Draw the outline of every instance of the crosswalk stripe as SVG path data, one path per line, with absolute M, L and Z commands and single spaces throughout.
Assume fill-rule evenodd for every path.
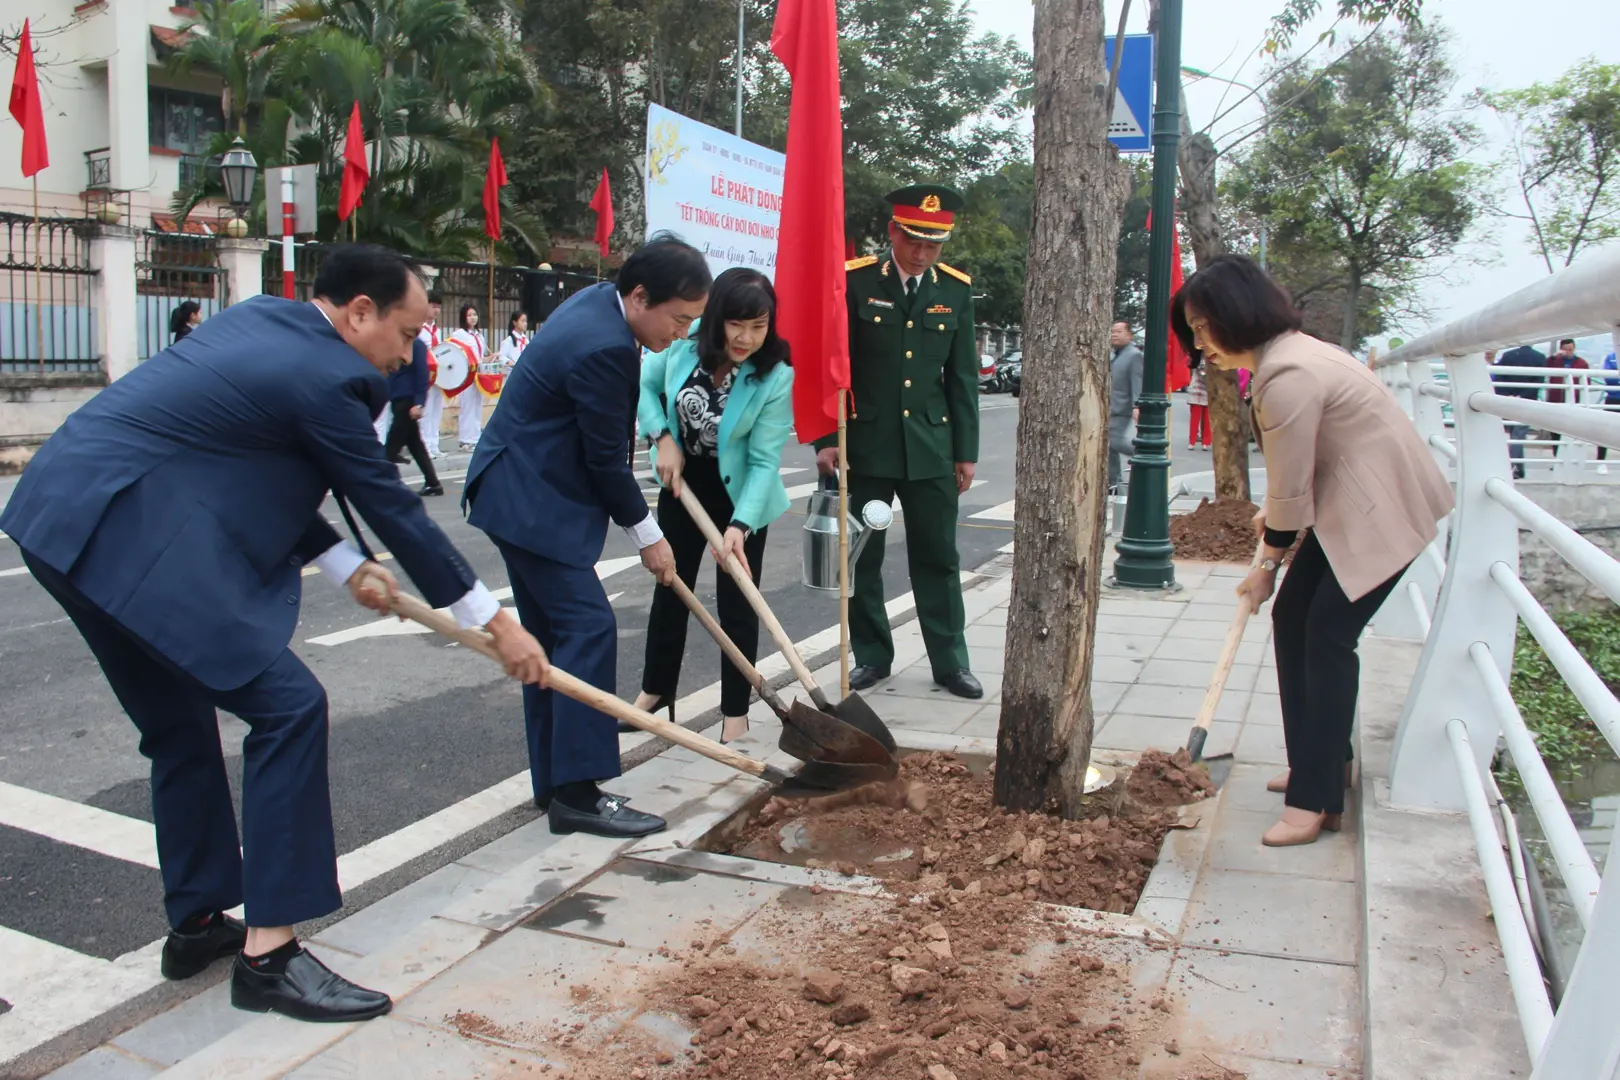
M 27 566 L 23 566 L 4 570 L 0 570 L 0 578 L 25 575 L 29 573 Z
M 971 515 L 973 519 L 984 519 L 1008 521 L 1014 521 L 1015 500 L 1009 500 L 1005 502 Z
M 0 1019 L 0 1061 L 7 1061 L 149 990 L 163 981 L 155 962 L 134 963 L 103 960 L 0 926 L 0 994 L 12 1007 Z
M 88 805 L 0 781 L 0 824 L 15 828 L 125 861 L 156 868 L 158 863 L 154 828 L 151 824 Z

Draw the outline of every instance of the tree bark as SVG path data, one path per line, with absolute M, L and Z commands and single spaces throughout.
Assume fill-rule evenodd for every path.
M 1219 153 L 1211 137 L 1205 133 L 1191 134 L 1184 130 L 1177 159 L 1181 178 L 1181 209 L 1199 268 L 1228 251 L 1218 214 L 1216 167 Z M 1217 499 L 1249 500 L 1249 426 L 1235 374 L 1206 365 L 1205 375 L 1213 438 L 1212 454 Z
M 1053 803 L 1069 818 L 1079 815 L 1093 728 L 1090 682 L 1103 556 L 1108 405 L 1108 336 L 1119 227 L 1129 187 L 1128 172 L 1107 140 L 1102 56 L 1103 12 L 1100 0 L 1035 0 L 1034 209 L 1024 313 L 1025 389 L 1019 419 L 1016 546 L 995 779 L 995 802 L 1009 809 L 1036 810 Z
M 1347 273 L 1342 311 L 1342 325 L 1340 339 L 1341 348 L 1348 352 L 1353 352 L 1357 334 L 1357 310 L 1361 280 L 1360 275 L 1353 266 Z

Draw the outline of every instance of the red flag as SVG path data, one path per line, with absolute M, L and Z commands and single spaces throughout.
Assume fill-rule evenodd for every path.
M 500 204 L 499 189 L 509 184 L 507 174 L 498 144 L 498 139 L 493 138 L 483 194 L 483 205 L 485 213 L 485 234 L 492 240 L 499 240 L 501 231 Z
M 18 55 L 9 100 L 9 112 L 22 128 L 21 174 L 30 178 L 49 165 L 46 136 L 29 21 L 25 19 L 18 47 Z
M 357 100 L 353 106 L 348 124 L 338 211 L 340 221 L 347 221 L 357 207 L 361 204 L 363 191 L 369 179 L 369 173 L 359 105 Z
M 605 258 L 610 254 L 610 239 L 615 225 L 609 177 L 607 169 L 603 167 L 599 181 L 589 205 L 597 216 L 597 220 L 594 235 L 601 256 Z
M 1188 356 L 1183 348 L 1179 337 L 1171 330 L 1168 336 L 1165 385 L 1167 393 L 1182 390 L 1189 384 L 1191 375 Z M 1172 226 L 1171 246 L 1172 245 L 1170 290 L 1172 299 L 1184 284 L 1184 276 L 1178 230 Z M 1151 234 L 1152 222 L 1150 210 L 1146 225 Z
M 842 130 L 836 0 L 779 0 L 770 47 L 792 77 L 786 164 L 774 280 L 779 299 L 777 322 L 780 335 L 792 345 L 795 369 L 793 399 L 797 437 L 805 444 L 836 431 L 838 395 L 851 386 L 846 291 Z

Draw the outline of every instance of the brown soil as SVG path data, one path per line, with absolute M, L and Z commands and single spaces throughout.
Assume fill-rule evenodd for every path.
M 1190 560 L 1248 564 L 1252 560 L 1257 543 L 1252 520 L 1259 508 L 1251 502 L 1244 500 L 1223 500 L 1212 503 L 1205 498 L 1193 512 L 1170 518 L 1170 536 L 1177 557 Z
M 863 873 L 931 894 L 961 890 L 1122 913 L 1132 910 L 1166 833 L 1179 816 L 1163 808 L 1200 800 L 1215 791 L 1203 766 L 1174 767 L 1162 752 L 1150 751 L 1144 757 L 1150 777 L 1134 786 L 1118 784 L 1091 797 L 1093 816 L 1070 822 L 1048 814 L 1008 813 L 992 804 L 993 767 L 976 775 L 963 760 L 945 752 L 908 755 L 896 782 L 809 802 L 771 799 L 730 850 L 739 856 L 825 868 L 848 874 Z
M 1127 781 L 1127 792 L 1130 798 L 1141 804 L 1158 806 L 1182 804 L 1215 795 L 1216 789 L 1205 766 L 1193 764 L 1186 748 L 1181 748 L 1171 754 L 1151 749 L 1143 753 Z

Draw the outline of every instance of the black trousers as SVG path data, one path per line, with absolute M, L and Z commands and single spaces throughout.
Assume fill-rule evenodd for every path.
M 1351 602 L 1342 589 L 1313 530 L 1306 533 L 1273 603 L 1274 648 L 1290 777 L 1285 805 L 1314 812 L 1337 813 L 1343 812 L 1344 772 L 1359 687 L 1359 637 L 1395 586 L 1405 568 L 1361 598 Z
M 409 415 L 414 402 L 410 399 L 403 398 L 390 401 L 393 417 L 385 443 L 385 453 L 391 460 L 400 448 L 407 448 L 422 472 L 425 486 L 436 487 L 440 485 L 431 458 L 422 440 L 418 421 Z
M 677 692 L 690 612 L 672 588 L 657 585 L 648 622 L 642 691 L 673 700 Z M 673 550 L 678 576 L 692 589 L 708 545 L 698 527 L 675 496 L 667 488 L 661 492 L 657 506 L 658 522 Z M 758 654 L 759 620 L 729 572 L 716 564 L 718 620 L 723 630 L 752 663 Z M 722 533 L 735 511 L 725 490 L 715 459 L 688 457 L 682 479 Z M 754 688 L 723 654 L 721 658 L 721 711 L 724 716 L 746 716 Z M 754 583 L 759 583 L 768 530 L 760 527 L 743 545 Z

